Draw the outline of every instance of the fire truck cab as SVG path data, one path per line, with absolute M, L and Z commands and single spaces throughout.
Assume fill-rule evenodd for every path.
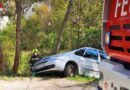
M 101 74 L 101 80 L 98 87 L 99 90 L 130 90 L 130 0 L 104 0 L 104 4 L 102 26 L 102 47 L 105 52 L 111 57 L 111 60 L 107 62 L 106 61 L 102 61 L 99 65 L 99 67 Z

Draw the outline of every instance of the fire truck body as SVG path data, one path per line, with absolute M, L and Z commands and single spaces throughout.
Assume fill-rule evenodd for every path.
M 100 85 L 101 86 L 103 90 L 130 90 L 130 53 L 130 0 L 105 0 L 104 3 L 103 21 L 102 34 L 102 47 L 107 54 L 111 57 L 111 60 L 108 62 L 103 61 L 99 64 L 99 68 L 101 73 L 101 80 L 102 78 Z M 101 88 L 99 87 L 98 89 L 100 90 Z
M 102 43 L 103 48 L 107 53 L 110 57 L 113 57 L 123 61 L 128 62 L 130 63 L 130 0 L 105 0 L 104 6 L 103 21 L 103 28 L 102 39 L 103 45 Z

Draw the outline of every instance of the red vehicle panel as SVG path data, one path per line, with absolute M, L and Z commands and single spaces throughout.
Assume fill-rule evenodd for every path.
M 110 42 L 109 44 L 105 44 L 104 42 L 105 49 L 108 55 L 110 56 L 126 62 L 130 62 L 130 0 L 110 0 L 109 8 L 108 12 L 109 14 L 106 26 L 106 28 L 105 32 L 109 32 L 111 33 L 110 36 Z
M 2 3 L 0 1 L 0 8 L 2 8 Z

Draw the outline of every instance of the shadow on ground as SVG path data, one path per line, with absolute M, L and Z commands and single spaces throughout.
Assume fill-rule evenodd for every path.
M 47 73 L 37 74 L 36 77 L 39 78 L 43 78 L 41 79 L 39 80 L 47 80 L 52 79 L 65 78 L 63 74 L 64 73 L 58 72 L 50 72 L 52 73 Z
M 87 87 L 96 87 L 96 86 L 98 82 L 96 81 L 91 82 L 87 83 L 75 84 L 64 86 L 55 85 L 57 86 L 57 87 L 65 89 L 68 88 L 78 87 L 82 87 L 82 90 L 86 90 Z

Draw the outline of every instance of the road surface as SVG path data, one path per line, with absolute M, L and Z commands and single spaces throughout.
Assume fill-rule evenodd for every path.
M 0 80 L 0 90 L 95 90 L 96 83 L 84 83 L 73 81 L 68 80 L 65 78 L 46 78 L 42 77 L 44 78 L 33 78 L 30 83 L 30 78 L 26 78 L 23 80 L 7 81 Z

